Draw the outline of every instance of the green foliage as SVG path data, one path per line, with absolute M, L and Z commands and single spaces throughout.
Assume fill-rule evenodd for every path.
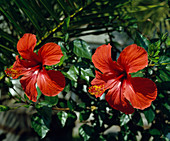
M 159 59 L 160 46 L 161 44 L 160 39 L 159 41 L 152 43 L 149 47 L 148 53 L 149 55 L 149 59 L 154 62 L 157 63 Z
M 4 105 L 0 105 L 0 112 L 5 111 L 7 111 L 11 108 L 9 107 Z
M 155 115 L 154 111 L 150 108 L 149 109 L 144 111 L 144 114 L 148 122 L 148 123 L 152 123 L 153 119 L 154 121 Z
M 67 117 L 68 114 L 64 111 L 60 111 L 62 112 L 58 112 L 57 115 L 59 120 L 57 121 L 60 121 L 61 127 L 64 127 L 66 123 Z
M 61 111 L 57 113 L 57 119 L 56 119 L 58 123 L 59 126 L 63 128 L 64 127 L 69 126 L 73 124 L 74 124 L 74 123 L 77 118 L 76 114 L 73 112 L 69 112 Z
M 146 51 L 148 51 L 148 48 L 151 43 L 150 42 L 147 38 L 138 32 L 136 32 L 136 35 L 135 42 L 137 45 L 142 47 L 145 48 Z
M 91 112 L 89 111 L 91 110 L 84 110 L 80 112 L 80 117 L 79 118 L 80 122 L 85 121 L 89 118 Z
M 73 54 L 74 52 L 77 56 L 82 57 L 89 59 L 91 59 L 91 54 L 89 48 L 89 46 L 85 41 L 77 39 L 78 40 L 75 40 L 72 42 L 73 46 L 72 44 L 73 48 L 72 46 Z
M 33 129 L 34 127 L 34 129 L 38 134 L 40 136 L 43 138 L 44 138 L 49 130 L 50 126 L 52 111 L 53 110 L 49 107 L 45 106 L 41 107 L 38 107 L 37 110 L 38 112 L 34 114 L 33 115 L 31 118 L 31 124 Z
M 152 129 L 148 132 L 152 135 L 161 135 L 160 131 L 157 129 Z
M 82 137 L 84 141 L 86 141 L 94 139 L 95 132 L 94 128 L 93 128 L 86 124 L 82 125 L 79 129 L 79 133 L 81 137 Z
M 130 121 L 130 119 L 129 115 L 123 114 L 120 118 L 120 124 L 121 122 L 120 126 L 122 126 L 126 124 Z
M 34 114 L 32 117 L 31 123 L 32 127 L 33 129 L 34 127 L 34 129 L 38 134 L 40 136 L 43 138 L 44 138 L 49 130 L 49 126 L 48 128 L 47 126 L 41 115 L 37 114 Z
M 57 104 L 58 102 L 58 96 L 48 97 L 50 96 L 45 96 L 45 101 L 51 105 L 52 106 Z
M 37 94 L 38 92 L 37 99 L 38 100 L 41 96 L 42 94 L 38 86 L 36 86 Z

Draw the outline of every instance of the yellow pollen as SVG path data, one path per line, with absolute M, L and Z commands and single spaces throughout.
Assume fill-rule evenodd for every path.
M 16 70 L 11 68 L 7 68 L 5 71 L 5 72 L 8 77 L 13 77 L 11 78 L 15 77 L 18 77 L 19 76 L 21 71 Z
M 98 85 L 100 86 L 95 85 L 90 87 L 89 88 L 88 92 L 92 95 L 98 95 L 104 93 L 105 89 L 104 90 L 104 85 Z

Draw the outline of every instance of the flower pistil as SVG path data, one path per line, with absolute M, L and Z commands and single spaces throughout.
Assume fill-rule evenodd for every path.
M 20 76 L 20 72 L 22 72 L 20 70 L 16 70 L 12 68 L 7 68 L 5 71 L 5 72 L 8 77 L 12 77 L 12 78 Z
M 97 86 L 99 85 L 95 85 L 90 87 L 89 88 L 88 92 L 92 95 L 96 95 L 103 94 L 105 90 L 104 87 L 104 85 L 101 85 Z

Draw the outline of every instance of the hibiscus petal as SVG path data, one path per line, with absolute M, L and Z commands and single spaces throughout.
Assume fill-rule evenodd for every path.
M 31 60 L 36 57 L 38 56 L 33 52 L 33 51 L 36 44 L 36 36 L 33 34 L 28 33 L 24 34 L 22 38 L 18 41 L 17 45 L 17 49 L 20 55 L 25 59 Z
M 103 79 L 103 74 L 98 71 L 95 71 L 96 75 L 94 79 L 91 81 L 91 85 L 93 86 L 89 87 L 89 91 L 88 91 L 91 95 L 95 95 L 96 98 L 101 97 L 105 90 L 104 87 L 106 83 Z
M 123 93 L 126 99 L 128 99 L 134 108 L 140 109 L 142 110 L 150 106 L 152 101 L 156 99 L 157 93 L 157 88 L 154 82 L 149 79 L 145 78 L 135 77 L 133 78 L 130 79 L 132 80 L 124 80 L 123 85 Z
M 114 71 L 118 71 L 118 73 L 121 69 L 122 70 L 120 66 L 118 66 L 117 62 L 113 61 L 111 57 L 111 45 L 109 44 L 107 45 L 103 45 L 97 48 L 95 52 L 92 57 L 92 62 L 93 62 L 95 67 L 101 71 L 103 73 Z
M 137 71 L 142 69 L 146 67 L 148 64 L 148 57 L 147 53 L 144 48 L 140 47 L 135 44 L 132 44 L 127 47 L 121 52 L 119 57 L 117 61 L 119 65 L 121 65 L 125 69 L 127 73 L 137 72 Z
M 43 70 L 41 70 L 38 76 L 37 80 L 37 84 L 43 94 L 49 96 L 54 96 L 58 94 L 64 89 L 65 85 L 65 80 L 64 76 L 61 72 L 52 70 L 46 71 L 43 67 Z
M 102 73 L 98 72 L 100 71 L 95 71 L 96 76 L 95 77 L 91 82 L 91 85 L 105 85 L 105 80 L 104 82 L 102 75 L 103 77 Z
M 37 100 L 37 92 L 35 84 L 36 84 L 38 74 L 38 70 L 33 70 L 35 69 L 31 70 L 30 69 L 29 73 L 25 74 L 20 80 L 21 85 L 26 94 L 28 98 L 34 102 L 38 101 Z
M 117 73 L 108 72 L 103 74 L 98 71 L 95 71 L 96 75 L 94 79 L 92 80 L 91 85 L 94 85 L 90 87 L 89 91 L 91 94 L 97 96 L 95 97 L 100 97 L 104 92 L 106 89 L 110 89 L 110 88 L 114 87 L 114 85 L 115 81 L 119 80 L 123 75 L 117 76 Z
M 42 64 L 45 65 L 54 65 L 60 62 L 60 60 L 63 55 L 62 50 L 61 52 L 61 47 L 58 45 L 54 43 L 48 43 L 46 44 L 40 48 L 40 51 L 39 49 L 38 54 L 42 60 Z
M 9 68 L 5 71 L 7 75 L 13 78 L 14 79 L 16 79 L 20 76 L 26 74 L 24 73 L 29 73 L 30 70 L 35 70 L 35 68 L 41 67 L 36 64 L 38 63 L 34 61 L 24 60 L 19 59 L 18 55 L 17 57 L 16 55 L 16 61 L 14 63 L 12 68 Z
M 5 70 L 5 72 L 7 75 L 8 76 L 14 78 L 12 79 L 16 79 L 27 71 L 27 68 L 23 66 L 22 62 L 21 61 L 17 55 L 16 57 L 16 61 L 14 63 L 12 68 L 7 68 L 7 70 Z
M 118 81 L 114 81 L 114 85 L 113 86 L 108 92 L 105 97 L 106 101 L 108 102 L 111 107 L 117 110 L 119 110 L 124 113 L 127 114 L 132 114 L 134 111 L 133 107 L 130 104 L 128 100 L 126 100 L 126 99 L 122 93 L 121 82 L 122 81 L 116 80 Z
M 112 84 L 115 80 L 116 79 L 120 76 L 117 76 L 117 73 L 110 73 L 112 72 L 105 73 L 103 74 L 98 71 L 95 71 L 96 75 L 95 77 L 91 82 L 92 85 L 104 85 L 105 87 L 105 89 L 108 89 L 114 86 Z

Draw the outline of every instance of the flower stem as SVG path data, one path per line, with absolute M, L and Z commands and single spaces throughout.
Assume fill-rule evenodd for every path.
M 52 110 L 65 111 L 69 111 L 71 109 L 69 108 L 63 108 L 53 107 Z
M 68 108 L 63 108 L 53 107 L 52 110 L 64 111 L 68 111 L 72 109 Z M 93 111 L 97 109 L 97 107 L 95 106 L 90 106 L 92 107 L 87 107 L 85 108 L 90 110 L 90 108 L 92 112 Z

